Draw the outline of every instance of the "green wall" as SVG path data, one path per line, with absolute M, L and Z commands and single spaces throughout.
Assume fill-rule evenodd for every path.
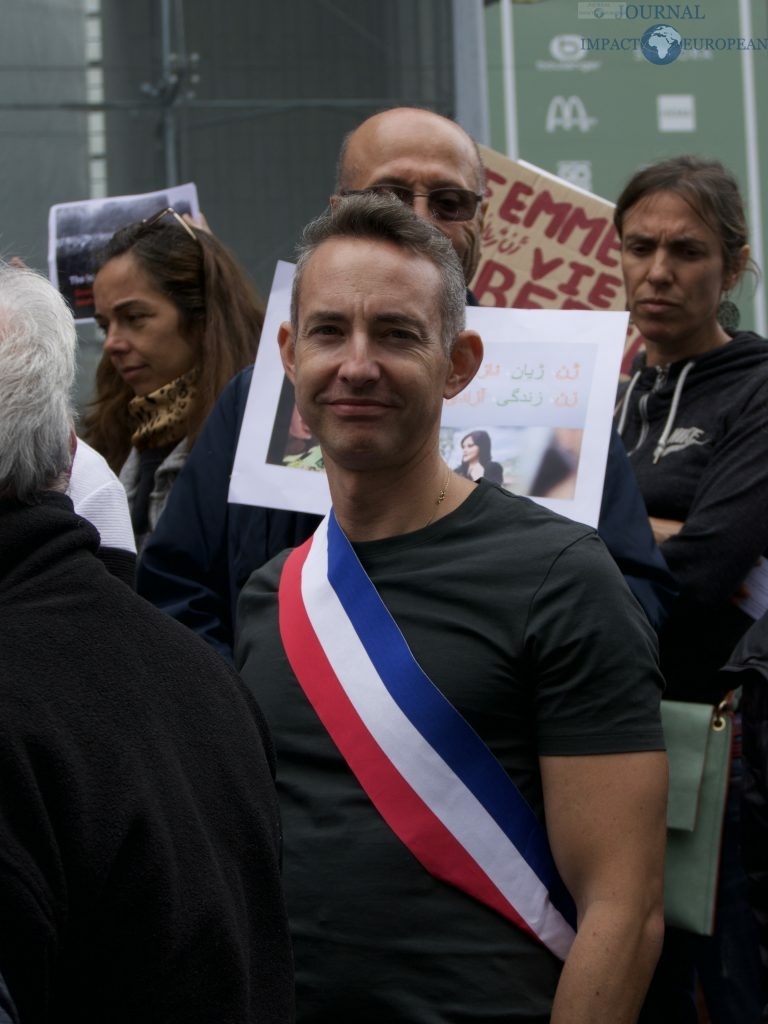
M 488 87 L 492 147 L 540 166 L 613 201 L 636 167 L 663 157 L 688 152 L 720 158 L 735 174 L 748 204 L 761 203 L 762 236 L 768 238 L 768 193 L 763 201 L 759 183 L 768 165 L 768 49 L 750 51 L 757 116 L 749 120 L 745 76 L 750 60 L 731 43 L 731 49 L 706 49 L 706 38 L 716 47 L 719 39 L 750 38 L 768 44 L 768 5 L 762 0 L 714 0 L 696 5 L 607 4 L 604 18 L 579 18 L 578 0 L 541 0 L 537 3 L 515 3 L 493 0 L 485 7 Z M 649 62 L 629 40 L 641 38 L 645 30 L 658 23 L 671 25 L 688 45 L 671 64 L 660 66 Z M 764 288 L 749 283 L 738 298 L 742 311 L 742 326 L 765 326 Z M 508 86 L 512 82 L 518 138 L 508 138 Z M 754 241 L 760 244 L 760 229 L 755 233 L 755 206 L 747 208 Z M 616 7 L 639 15 L 631 19 L 610 17 Z M 751 28 L 745 36 L 741 19 L 745 12 L 751 19 Z M 768 246 L 755 253 L 765 265 Z M 758 188 L 750 190 L 750 166 Z M 663 6 L 665 17 L 656 17 L 656 6 Z M 503 29 L 505 5 L 510 31 Z M 505 47 L 512 60 L 511 70 L 505 60 Z

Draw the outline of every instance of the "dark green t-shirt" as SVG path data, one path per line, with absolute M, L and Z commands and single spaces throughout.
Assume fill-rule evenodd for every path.
M 592 530 L 549 513 L 533 503 L 482 482 L 458 510 L 420 531 L 386 540 L 355 545 L 356 552 L 424 670 L 491 748 L 539 816 L 543 816 L 538 756 L 597 754 L 664 748 L 658 709 L 661 686 L 652 631 L 604 546 Z M 378 815 L 323 728 L 288 665 L 279 636 L 276 592 L 285 554 L 253 573 L 241 596 L 236 662 L 267 717 L 277 747 L 277 778 L 284 828 L 284 878 L 295 946 L 299 1024 L 348 1021 L 426 1024 L 516 1021 L 532 1024 L 547 1021 L 561 965 L 551 954 L 496 913 L 429 875 Z

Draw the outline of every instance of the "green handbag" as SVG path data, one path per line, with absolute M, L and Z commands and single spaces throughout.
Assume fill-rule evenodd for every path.
M 711 935 L 714 930 L 715 909 L 723 824 L 729 783 L 733 718 L 728 697 L 719 706 L 672 701 L 661 701 L 662 720 L 667 748 L 670 781 L 667 816 L 667 839 L 664 894 L 666 923 L 698 934 Z

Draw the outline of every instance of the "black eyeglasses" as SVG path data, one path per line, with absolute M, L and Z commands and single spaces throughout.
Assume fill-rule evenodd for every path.
M 448 187 L 435 188 L 427 193 L 417 193 L 407 187 L 394 184 L 381 184 L 358 190 L 341 190 L 340 195 L 345 196 L 369 194 L 384 195 L 391 195 L 409 206 L 413 206 L 415 198 L 420 197 L 427 198 L 430 214 L 435 219 L 452 222 L 472 220 L 483 197 L 467 189 Z
M 171 207 L 167 207 L 150 217 L 141 221 L 143 227 L 148 228 L 154 225 L 167 216 L 173 217 L 177 222 L 187 233 L 193 240 L 198 241 L 197 237 L 190 226 L 175 209 Z

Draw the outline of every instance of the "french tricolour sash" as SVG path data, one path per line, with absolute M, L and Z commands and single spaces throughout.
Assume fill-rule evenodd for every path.
M 485 743 L 425 675 L 331 512 L 308 542 L 288 555 L 279 586 L 279 614 L 281 637 L 294 674 L 336 746 L 383 819 L 429 872 L 486 904 L 536 938 L 561 959 L 565 959 L 574 937 L 575 907 L 556 870 L 543 826 Z

